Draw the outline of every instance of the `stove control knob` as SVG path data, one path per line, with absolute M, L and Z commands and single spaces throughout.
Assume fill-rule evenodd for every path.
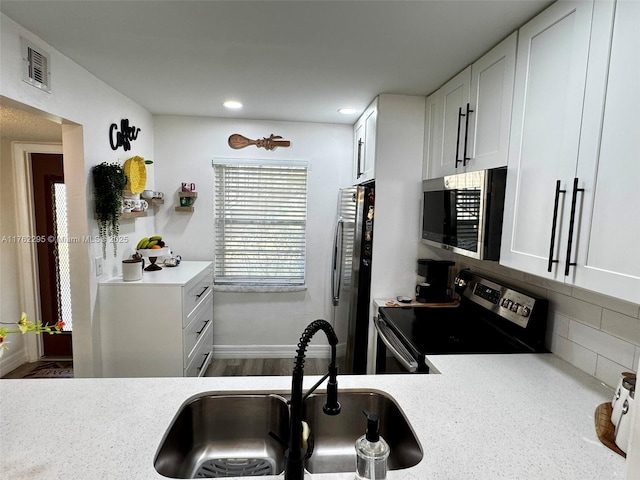
M 520 304 L 514 303 L 510 306 L 510 310 L 513 312 L 517 312 L 519 307 L 520 307 Z
M 528 317 L 530 314 L 530 308 L 525 306 L 520 306 L 517 313 L 522 316 L 524 317 Z
M 513 301 L 507 298 L 504 298 L 502 302 L 502 307 L 506 308 L 507 309 L 511 309 L 512 304 L 513 306 Z

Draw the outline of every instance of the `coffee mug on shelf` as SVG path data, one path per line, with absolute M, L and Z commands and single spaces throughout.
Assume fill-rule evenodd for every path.
M 180 206 L 184 207 L 188 207 L 192 205 L 192 200 L 194 200 L 190 197 L 180 197 Z
M 181 184 L 181 188 L 183 192 L 194 192 L 196 187 L 195 188 L 195 183 L 188 183 L 184 182 Z

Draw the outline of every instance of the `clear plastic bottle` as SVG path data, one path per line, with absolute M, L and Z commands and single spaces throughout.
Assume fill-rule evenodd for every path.
M 365 434 L 357 440 L 355 444 L 356 454 L 356 480 L 386 480 L 387 476 L 387 462 L 390 451 L 388 444 L 379 434 L 379 418 L 377 414 L 363 412 L 367 418 L 367 429 Z

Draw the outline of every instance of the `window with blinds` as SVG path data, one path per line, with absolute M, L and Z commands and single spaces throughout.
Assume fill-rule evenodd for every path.
M 214 203 L 215 225 L 215 284 L 258 285 L 303 285 L 305 280 L 307 189 L 307 165 L 301 162 L 282 164 L 240 164 L 235 161 L 223 162 L 214 161 L 215 190 Z

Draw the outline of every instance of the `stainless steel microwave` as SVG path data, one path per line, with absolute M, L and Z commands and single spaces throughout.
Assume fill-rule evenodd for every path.
M 423 181 L 422 231 L 422 243 L 438 247 L 478 259 L 499 260 L 507 167 L 500 168 L 464 173 Z

